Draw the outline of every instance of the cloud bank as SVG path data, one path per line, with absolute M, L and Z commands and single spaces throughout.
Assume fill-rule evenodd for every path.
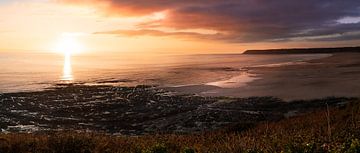
M 96 32 L 98 34 L 137 35 L 172 36 L 182 36 L 206 39 L 224 40 L 230 42 L 264 42 L 295 41 L 335 41 L 356 40 L 360 39 L 360 25 L 359 21 L 360 13 L 360 0 L 178 0 L 84 0 L 77 0 L 75 3 L 91 5 L 99 5 L 105 11 L 113 15 L 126 16 L 144 16 L 159 12 L 166 12 L 166 17 L 157 20 L 140 23 L 135 30 L 122 29 L 113 31 Z M 215 30 L 218 34 L 206 35 L 198 33 L 170 32 L 158 30 L 162 28 L 170 28 L 178 30 L 199 29 Z M 74 0 L 64 0 L 74 4 Z M 345 18 L 348 22 L 342 22 Z

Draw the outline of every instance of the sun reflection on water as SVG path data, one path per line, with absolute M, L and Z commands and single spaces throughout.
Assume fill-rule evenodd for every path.
M 62 81 L 66 83 L 72 83 L 74 79 L 72 71 L 71 56 L 75 54 L 79 53 L 83 51 L 83 47 L 81 43 L 77 40 L 78 34 L 70 33 L 63 33 L 60 38 L 57 44 L 54 48 L 54 52 L 55 51 L 59 53 L 62 53 L 64 56 L 63 73 L 60 79 Z
M 72 54 L 66 53 L 64 57 L 63 76 L 62 74 L 61 80 L 64 81 L 69 82 L 73 81 L 74 78 L 73 77 L 72 72 L 71 59 L 71 55 Z

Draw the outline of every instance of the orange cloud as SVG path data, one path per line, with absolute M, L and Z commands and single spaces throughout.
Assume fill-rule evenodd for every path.
M 146 35 L 151 36 L 166 37 L 168 36 L 175 37 L 183 39 L 209 39 L 216 40 L 220 38 L 220 37 L 224 37 L 224 35 L 219 33 L 211 34 L 205 34 L 194 32 L 168 32 L 159 30 L 147 29 L 140 29 L 138 30 L 116 30 L 112 31 L 96 32 L 93 34 L 109 34 L 123 36 L 133 37 L 138 36 L 142 36 Z
M 156 35 L 164 35 L 157 32 L 146 32 L 146 29 L 153 28 L 169 28 L 181 30 L 188 29 L 205 29 L 217 31 L 226 37 L 216 37 L 221 40 L 236 42 L 271 42 L 300 40 L 304 37 L 321 38 L 320 36 L 329 36 L 336 35 L 340 33 L 349 33 L 352 35 L 357 34 L 360 23 L 353 23 L 351 26 L 336 22 L 341 18 L 360 16 L 360 0 L 336 1 L 302 0 L 304 1 L 292 0 L 205 0 L 142 0 L 76 0 L 75 2 L 71 0 L 61 0 L 66 2 L 90 5 L 100 5 L 104 11 L 114 15 L 133 16 L 144 16 L 159 12 L 166 10 L 167 14 L 166 18 L 154 21 L 148 21 L 138 24 L 138 28 L 144 30 L 138 33 L 147 35 L 151 34 Z M 346 37 L 348 38 L 359 39 L 356 35 L 355 37 Z M 315 39 L 321 41 L 326 41 L 323 39 Z M 341 36 L 335 40 L 341 40 Z

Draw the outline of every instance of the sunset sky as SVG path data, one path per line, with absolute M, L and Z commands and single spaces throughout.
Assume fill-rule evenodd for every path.
M 218 53 L 241 52 L 247 49 L 282 48 L 291 47 L 317 47 L 358 46 L 360 42 L 360 0 L 354 0 L 159 0 L 155 1 L 149 0 L 0 0 L 0 51 L 24 51 L 31 52 L 56 50 L 60 44 L 65 43 L 65 49 L 69 43 L 67 40 L 76 41 L 75 47 L 83 52 L 102 53 L 106 52 L 125 53 L 137 52 L 146 53 Z

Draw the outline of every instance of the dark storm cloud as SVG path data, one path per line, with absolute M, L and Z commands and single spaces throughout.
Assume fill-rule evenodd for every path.
M 111 0 L 105 2 L 109 6 L 106 10 L 117 15 L 138 16 L 147 15 L 156 12 L 163 11 L 167 11 L 167 17 L 161 20 L 142 23 L 138 25 L 138 29 L 146 29 L 166 27 L 182 30 L 187 29 L 207 29 L 214 30 L 218 32 L 217 36 L 203 37 L 210 39 L 217 39 L 234 42 L 280 41 L 287 41 L 304 38 L 322 36 L 328 39 L 317 39 L 327 41 L 332 36 L 337 40 L 342 40 L 342 35 L 344 40 L 360 38 L 348 34 L 359 30 L 359 24 L 355 23 L 351 24 L 347 24 L 339 23 L 338 20 L 345 17 L 360 17 L 360 0 L 178 0 L 159 0 L 155 1 L 143 0 Z M 174 35 L 174 33 L 168 33 L 164 32 L 160 35 Z M 95 2 L 104 3 L 104 0 L 95 0 Z M 144 34 L 149 35 L 150 33 L 145 30 Z M 195 34 L 194 37 L 200 37 Z M 113 34 L 119 34 L 118 32 Z M 158 33 L 153 34 L 158 35 Z

